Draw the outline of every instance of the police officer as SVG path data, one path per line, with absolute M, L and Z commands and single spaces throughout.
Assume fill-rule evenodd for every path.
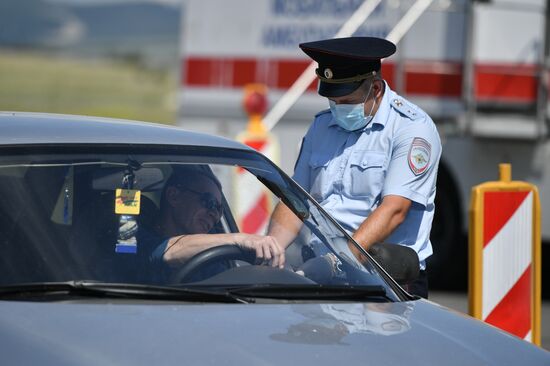
M 352 37 L 304 43 L 299 47 L 317 63 L 318 93 L 328 99 L 329 108 L 317 114 L 303 140 L 293 178 L 317 200 L 353 237 L 365 249 L 381 241 L 408 246 L 417 252 L 420 262 L 420 276 L 409 288 L 410 292 L 424 297 L 428 295 L 426 260 L 433 252 L 429 237 L 433 218 L 437 171 L 441 152 L 440 138 L 433 122 L 425 112 L 390 89 L 381 74 L 381 60 L 396 52 L 395 44 L 383 39 L 370 37 Z M 289 222 L 289 210 L 280 203 L 272 216 L 272 222 Z M 288 245 L 291 236 L 275 224 L 270 231 L 282 246 Z

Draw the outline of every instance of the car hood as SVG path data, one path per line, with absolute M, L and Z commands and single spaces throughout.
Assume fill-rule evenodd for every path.
M 550 365 L 550 353 L 508 334 L 463 315 L 423 300 L 409 302 L 384 304 L 360 303 L 319 304 L 197 304 L 107 302 L 96 303 L 68 302 L 43 303 L 7 301 L 0 302 L 0 339 L 3 363 L 9 364 L 77 365 L 223 364 L 279 365 L 283 364 L 314 365 L 355 364 L 390 365 L 515 365 L 519 364 Z

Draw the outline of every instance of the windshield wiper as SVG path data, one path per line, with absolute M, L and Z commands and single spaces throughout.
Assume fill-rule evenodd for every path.
M 180 288 L 149 285 L 118 283 L 110 283 L 91 281 L 69 281 L 63 282 L 24 283 L 0 287 L 0 299 L 19 300 L 49 300 L 52 296 L 73 297 L 79 296 L 83 297 L 106 298 L 142 299 L 153 300 L 166 300 L 211 302 L 232 303 L 250 303 L 255 301 L 245 297 L 230 293 L 223 289 Z
M 381 285 L 358 286 L 340 285 L 279 285 L 262 284 L 229 288 L 226 290 L 231 294 L 238 296 L 275 299 L 298 300 L 352 301 L 373 300 L 379 300 L 394 302 L 393 298 L 387 295 L 385 287 Z

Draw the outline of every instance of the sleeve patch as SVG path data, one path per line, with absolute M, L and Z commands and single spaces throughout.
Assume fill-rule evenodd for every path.
M 413 174 L 417 176 L 425 172 L 428 167 L 430 161 L 431 153 L 431 145 L 424 139 L 419 137 L 415 137 L 412 142 L 409 150 L 408 157 L 408 164 Z

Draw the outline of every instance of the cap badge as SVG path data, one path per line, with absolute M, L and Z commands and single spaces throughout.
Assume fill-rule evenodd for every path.
M 333 73 L 331 69 L 330 68 L 326 68 L 324 71 L 324 74 L 325 78 L 330 79 L 334 78 L 333 77 Z

